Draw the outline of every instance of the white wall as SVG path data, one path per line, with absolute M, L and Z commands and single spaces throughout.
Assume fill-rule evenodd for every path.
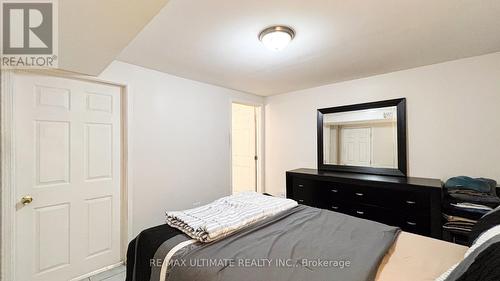
M 316 168 L 316 109 L 326 107 L 404 97 L 408 98 L 409 171 L 411 176 L 446 178 L 454 175 L 463 174 L 491 177 L 500 180 L 500 52 L 489 55 L 466 59 L 319 87 L 266 98 L 265 129 L 265 183 L 266 191 L 277 195 L 285 193 L 285 170 L 305 167 Z M 230 193 L 230 104 L 232 100 L 254 103 L 263 103 L 263 98 L 170 75 L 121 62 L 114 61 L 99 78 L 128 85 L 132 109 L 129 127 L 132 131 L 130 160 L 133 164 L 132 178 L 133 194 L 133 235 L 146 228 L 163 223 L 165 210 L 189 208 L 196 202 L 205 203 Z
M 132 109 L 129 126 L 132 136 L 130 140 L 132 170 L 133 230 L 134 236 L 146 228 L 164 223 L 166 211 L 193 207 L 194 202 L 207 203 L 216 198 L 230 194 L 231 190 L 230 144 L 231 100 L 243 102 L 262 103 L 264 98 L 173 76 L 122 62 L 114 61 L 99 78 L 109 81 L 127 84 Z
M 500 180 L 500 52 L 488 55 L 465 59 L 334 84 L 279 95 L 266 98 L 266 191 L 276 195 L 285 194 L 285 171 L 297 168 L 316 168 L 316 109 L 320 108 L 397 98 L 406 97 L 408 108 L 408 130 L 409 176 L 432 177 L 443 179 L 456 175 L 484 176 Z

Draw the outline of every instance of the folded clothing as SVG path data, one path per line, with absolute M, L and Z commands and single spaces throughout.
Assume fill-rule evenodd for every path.
M 461 176 L 457 177 L 453 177 L 447 180 L 445 184 L 445 188 L 450 191 L 455 190 L 470 190 L 491 195 L 496 197 L 496 188 L 497 182 L 491 179 L 481 178 L 473 178 L 465 176 Z
M 474 207 L 476 205 L 471 205 L 452 198 L 445 198 L 443 202 L 443 213 L 452 216 L 456 216 L 468 219 L 474 220 L 478 220 L 492 209 L 488 206 Z
M 461 217 L 459 216 L 455 216 L 451 215 L 443 214 L 444 219 L 448 222 L 462 222 L 475 223 L 473 224 L 477 223 L 477 220 L 470 219 Z
M 455 232 L 460 232 L 464 234 L 470 233 L 472 231 L 473 227 L 473 225 L 467 225 L 451 223 L 446 223 L 443 225 L 443 229 L 448 231 Z
M 493 208 L 483 205 L 475 204 L 467 202 L 462 202 L 458 203 L 450 203 L 450 205 L 451 205 L 458 208 L 469 209 L 479 210 L 483 210 L 487 212 L 488 212 L 494 209 Z
M 446 219 L 446 223 L 443 224 L 443 229 L 446 230 L 450 231 L 455 233 L 460 232 L 464 234 L 470 233 L 477 222 L 478 221 L 466 218 L 465 218 L 458 216 L 453 216 L 445 214 L 442 215 Z
M 267 196 L 254 192 L 244 192 L 221 198 L 207 205 L 183 211 L 166 212 L 167 217 L 166 223 L 171 226 L 180 230 L 192 238 L 202 242 L 211 242 L 231 234 L 245 227 L 269 217 L 290 209 L 298 205 L 296 201 L 289 199 Z
M 495 195 L 495 196 L 487 194 L 469 190 L 462 190 L 456 189 L 458 190 L 448 190 L 448 196 L 459 201 L 467 202 L 477 204 L 484 205 L 489 207 L 494 208 L 500 205 L 500 198 Z

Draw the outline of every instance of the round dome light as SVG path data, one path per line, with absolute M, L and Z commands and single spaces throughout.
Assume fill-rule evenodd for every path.
M 264 29 L 259 35 L 259 40 L 269 49 L 274 51 L 278 51 L 284 49 L 292 40 L 295 36 L 295 32 L 292 28 L 285 26 L 274 26 Z

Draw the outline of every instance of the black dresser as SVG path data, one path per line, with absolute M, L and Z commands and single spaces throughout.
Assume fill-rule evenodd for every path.
M 350 173 L 320 171 L 313 169 L 299 169 L 286 172 L 286 196 L 297 201 L 302 204 L 334 211 L 395 226 L 399 226 L 405 231 L 440 239 L 442 235 L 441 200 L 442 196 L 442 181 L 435 179 L 385 176 Z

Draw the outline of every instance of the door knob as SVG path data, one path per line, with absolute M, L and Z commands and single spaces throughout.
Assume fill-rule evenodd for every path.
M 21 202 L 23 205 L 27 205 L 31 203 L 33 200 L 33 198 L 31 196 L 27 195 L 21 198 Z

